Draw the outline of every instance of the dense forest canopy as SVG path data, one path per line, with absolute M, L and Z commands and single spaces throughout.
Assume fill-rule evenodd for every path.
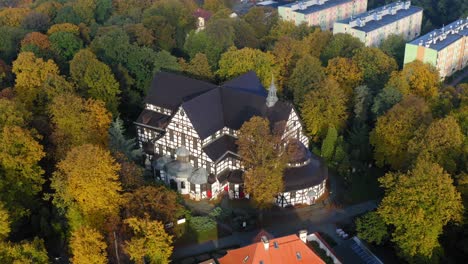
M 441 83 L 437 70 L 431 65 L 415 62 L 402 67 L 404 42 L 401 36 L 391 36 L 378 47 L 365 47 L 358 39 L 346 34 L 333 34 L 318 28 L 282 21 L 274 8 L 251 7 L 246 13 L 231 16 L 239 1 L 229 0 L 0 0 L 0 263 L 48 263 L 51 258 L 69 259 L 75 263 L 135 262 L 168 263 L 174 245 L 188 230 L 166 229 L 164 225 L 181 217 L 191 218 L 191 214 L 181 202 L 182 197 L 157 181 L 144 170 L 142 154 L 134 138 L 135 130 L 132 124 L 140 112 L 152 78 L 158 71 L 171 71 L 218 84 L 253 69 L 266 87 L 274 74 L 281 99 L 291 101 L 300 114 L 311 142 L 310 149 L 322 157 L 348 188 L 354 188 L 354 183 L 375 177 L 370 168 L 378 167 L 385 175 L 378 180 L 385 193 L 378 210 L 356 221 L 358 233 L 368 241 L 395 249 L 402 261 L 453 263 L 461 262 L 467 254 L 468 225 L 467 218 L 468 194 L 468 83 L 462 81 L 454 87 Z M 468 14 L 468 2 L 461 0 L 413 0 L 413 4 L 424 8 L 424 32 Z M 256 135 L 262 131 L 274 141 L 262 119 L 244 127 L 242 131 Z M 199 7 L 211 13 L 204 30 L 197 30 L 197 18 L 193 15 Z M 282 187 L 281 174 L 267 166 L 261 175 L 274 177 L 273 193 Z M 261 208 L 271 196 L 256 199 Z M 369 10 L 385 1 L 369 1 Z M 394 212 L 414 212 L 414 217 Z M 414 201 L 425 206 L 415 206 Z

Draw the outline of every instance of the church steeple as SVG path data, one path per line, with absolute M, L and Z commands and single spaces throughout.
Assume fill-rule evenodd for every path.
M 276 95 L 277 90 L 274 81 L 274 77 L 272 73 L 272 78 L 269 90 L 268 95 L 266 99 L 266 103 L 267 107 L 273 107 L 276 103 L 278 100 L 277 93 Z

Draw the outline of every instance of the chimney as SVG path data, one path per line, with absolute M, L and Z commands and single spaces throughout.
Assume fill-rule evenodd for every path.
M 267 237 L 266 236 L 262 236 L 261 239 L 262 242 L 266 251 L 267 250 L 269 249 L 269 241 Z
M 307 232 L 308 234 L 307 230 L 300 230 L 299 233 L 299 238 L 305 243 L 307 243 Z

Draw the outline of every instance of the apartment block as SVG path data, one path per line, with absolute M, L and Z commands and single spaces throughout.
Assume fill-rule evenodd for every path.
M 431 32 L 406 44 L 404 62 L 404 64 L 417 60 L 434 65 L 438 69 L 442 79 L 451 75 L 457 71 L 462 70 L 468 63 L 468 17 L 465 19 L 460 19 L 442 28 L 434 30 Z
M 408 42 L 420 35 L 423 13 L 423 8 L 412 6 L 410 1 L 401 2 L 399 1 L 372 10 L 359 15 L 335 22 L 333 29 L 333 34 L 342 33 L 346 33 L 358 38 L 367 46 L 379 46 L 390 34 L 398 34 L 403 36 Z
M 279 15 L 283 20 L 292 21 L 297 25 L 304 23 L 308 24 L 310 26 L 320 26 L 322 30 L 332 30 L 335 21 L 345 19 L 362 13 L 367 10 L 367 0 L 311 0 L 307 1 L 300 1 L 284 5 L 278 7 L 278 11 Z

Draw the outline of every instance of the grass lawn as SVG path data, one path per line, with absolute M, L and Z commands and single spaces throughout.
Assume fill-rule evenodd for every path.
M 180 238 L 176 239 L 175 243 L 173 243 L 177 246 L 181 246 L 185 245 L 202 243 L 207 241 L 219 239 L 217 226 L 213 228 L 202 232 L 197 232 L 189 228 L 186 229 L 186 231 Z

